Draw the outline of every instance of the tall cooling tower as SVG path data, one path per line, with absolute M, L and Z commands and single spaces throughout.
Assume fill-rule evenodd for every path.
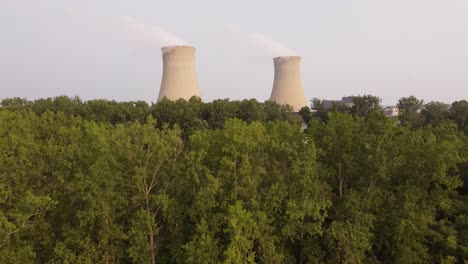
M 194 96 L 200 97 L 200 93 L 196 77 L 195 66 L 195 48 L 188 46 L 170 46 L 162 48 L 163 66 L 163 74 L 158 98 L 158 102 L 165 97 L 170 100 L 176 100 L 181 98 L 187 100 Z
M 270 99 L 280 104 L 288 104 L 292 106 L 294 111 L 297 112 L 303 107 L 308 105 L 307 101 L 304 94 L 303 86 L 302 86 L 300 69 L 301 57 L 297 56 L 287 56 L 283 57 L 277 57 L 273 59 L 274 63 L 274 83 Z

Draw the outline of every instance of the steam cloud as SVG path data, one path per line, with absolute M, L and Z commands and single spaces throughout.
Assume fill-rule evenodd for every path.
M 153 25 L 149 25 L 140 19 L 131 16 L 123 17 L 125 23 L 131 35 L 132 40 L 136 42 L 136 44 L 141 45 L 147 46 L 156 45 L 162 46 L 183 45 L 188 45 L 187 41 L 181 39 L 174 34 L 167 31 L 157 26 Z
M 246 32 L 241 29 L 239 25 L 235 24 L 228 24 L 227 26 L 228 30 L 235 33 L 243 38 L 247 39 L 257 48 L 261 50 L 269 53 L 269 55 L 275 56 L 294 56 L 298 54 L 292 49 L 287 47 L 281 43 L 275 40 L 271 37 L 265 34 L 257 32 Z
M 275 40 L 271 37 L 263 34 L 261 33 L 252 33 L 250 36 L 256 45 L 260 48 L 264 48 L 266 49 L 275 56 L 290 56 L 297 55 L 295 51 L 287 47 Z

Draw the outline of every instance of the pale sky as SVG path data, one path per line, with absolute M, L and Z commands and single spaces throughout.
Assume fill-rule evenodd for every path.
M 198 81 L 204 101 L 220 98 L 242 99 L 253 98 L 263 101 L 269 98 L 273 82 L 273 57 L 294 54 L 302 56 L 302 80 L 307 98 L 338 99 L 343 96 L 370 94 L 380 96 L 386 105 L 395 104 L 399 98 L 413 95 L 424 100 L 449 102 L 468 98 L 468 0 L 305 0 L 301 1 L 253 0 L 166 0 L 0 0 L 0 98 L 21 97 L 32 99 L 62 95 L 79 96 L 84 100 L 100 98 L 122 101 L 135 100 L 156 101 L 160 85 L 162 72 L 161 45 L 188 44 L 196 47 Z

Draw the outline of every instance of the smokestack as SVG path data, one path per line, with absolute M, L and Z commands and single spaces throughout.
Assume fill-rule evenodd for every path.
M 193 96 L 201 97 L 196 77 L 195 66 L 195 48 L 188 46 L 168 46 L 162 48 L 163 66 L 163 74 L 158 98 L 158 102 L 165 97 L 170 100 L 176 100 L 181 98 L 187 100 L 188 100 Z
M 288 104 L 292 106 L 294 112 L 298 112 L 303 107 L 308 105 L 307 101 L 305 97 L 301 79 L 300 69 L 301 57 L 297 56 L 286 56 L 282 57 L 276 57 L 273 59 L 274 63 L 274 82 L 270 100 L 274 101 L 280 104 Z

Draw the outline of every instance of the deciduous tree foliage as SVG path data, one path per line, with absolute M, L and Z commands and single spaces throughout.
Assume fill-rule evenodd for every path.
M 403 125 L 411 127 L 417 127 L 421 125 L 423 121 L 422 117 L 419 113 L 423 108 L 424 103 L 423 100 L 420 100 L 413 96 L 403 97 L 399 99 L 397 106 L 399 110 L 399 115 L 398 117 L 402 124 Z
M 315 101 L 315 114 L 305 107 L 298 115 L 291 113 L 289 107 L 270 102 L 216 100 L 207 104 L 195 97 L 188 101 L 162 101 L 151 106 L 143 102 L 82 101 L 78 98 L 61 97 L 29 101 L 19 98 L 3 99 L 0 108 L 0 263 L 464 263 L 468 258 L 468 149 L 466 101 L 454 102 L 450 108 L 440 103 L 428 103 L 419 111 L 420 100 L 409 98 L 400 101 L 406 108 L 399 121 L 382 115 L 378 97 L 366 96 L 355 99 L 355 106 L 345 111 L 320 109 L 320 102 Z M 308 121 L 308 129 L 301 129 L 300 116 Z

